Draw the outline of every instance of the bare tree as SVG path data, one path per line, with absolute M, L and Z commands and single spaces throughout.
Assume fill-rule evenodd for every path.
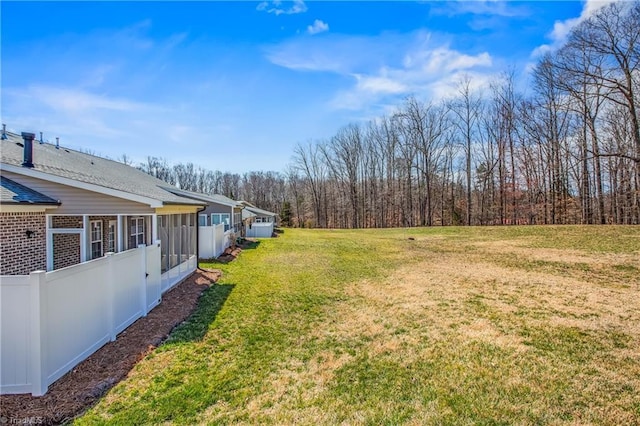
M 457 97 L 449 103 L 449 107 L 454 116 L 453 122 L 458 132 L 465 158 L 466 190 L 466 222 L 467 226 L 472 224 L 472 203 L 473 157 L 473 148 L 477 133 L 482 113 L 482 97 L 480 93 L 473 91 L 471 86 L 472 82 L 470 75 L 465 75 L 459 82 L 457 88 Z

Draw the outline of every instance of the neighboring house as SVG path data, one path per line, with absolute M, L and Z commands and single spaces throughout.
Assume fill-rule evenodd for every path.
M 236 238 L 245 236 L 244 218 L 245 219 L 243 205 L 225 196 L 218 194 L 207 195 L 199 193 L 179 189 L 171 188 L 170 191 L 177 195 L 193 199 L 206 204 L 206 206 L 198 212 L 199 236 L 199 253 L 201 258 L 214 258 L 220 255 L 224 250 L 235 242 Z M 223 229 L 217 229 L 222 225 Z
M 189 272 L 182 269 L 179 274 L 170 272 L 196 255 L 196 213 L 205 203 L 174 194 L 167 189 L 168 184 L 125 164 L 35 140 L 33 134 L 25 133 L 20 136 L 7 131 L 1 145 L 2 197 L 0 201 L 0 222 L 2 241 L 0 264 L 0 275 L 26 274 L 37 269 L 51 271 L 70 266 L 104 256 L 108 252 L 120 252 L 160 240 L 161 244 L 161 271 L 166 285 L 170 286 Z
M 243 205 L 225 196 L 218 194 L 207 195 L 199 194 L 199 200 L 208 202 L 205 210 L 199 212 L 199 226 L 210 226 L 222 223 L 225 225 L 225 232 L 230 231 L 234 233 L 237 238 L 243 236 L 243 226 L 242 213 Z
M 239 202 L 245 207 L 246 214 L 245 216 L 250 217 L 250 221 L 246 229 L 246 236 L 254 238 L 267 238 L 272 237 L 275 226 L 277 226 L 277 220 L 278 214 L 258 208 L 246 201 Z

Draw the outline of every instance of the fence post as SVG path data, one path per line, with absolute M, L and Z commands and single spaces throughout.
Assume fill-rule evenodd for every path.
M 107 277 L 106 275 L 107 283 L 107 316 L 110 338 L 111 341 L 115 341 L 117 336 L 116 332 L 115 315 L 115 279 L 114 252 L 109 252 L 104 255 L 107 257 Z
M 138 250 L 141 254 L 141 279 L 139 287 L 140 291 L 140 299 L 142 315 L 144 317 L 146 317 L 148 312 L 147 295 L 147 275 L 148 275 L 146 270 L 147 266 L 146 259 L 146 246 L 147 245 L 143 244 L 138 245 Z
M 46 365 L 47 352 L 45 336 L 46 332 L 47 315 L 46 306 L 47 297 L 46 292 L 46 271 L 35 271 L 30 274 L 30 306 L 31 310 L 30 315 L 31 325 L 30 329 L 31 339 L 30 345 L 31 367 L 31 375 L 30 379 L 32 387 L 32 396 L 41 396 L 45 394 L 48 389 Z
M 213 227 L 212 230 L 212 238 L 214 242 L 214 246 L 213 257 L 218 257 L 219 253 L 219 238 L 218 234 L 219 234 L 217 227 Z

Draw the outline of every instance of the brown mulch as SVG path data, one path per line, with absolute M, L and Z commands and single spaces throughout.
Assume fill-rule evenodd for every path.
M 221 270 L 199 270 L 163 296 L 162 302 L 145 317 L 141 318 L 117 336 L 116 340 L 105 345 L 49 387 L 48 391 L 44 396 L 34 397 L 29 394 L 0 395 L 0 422 L 10 424 L 16 423 L 57 424 L 69 421 L 97 402 L 102 395 L 125 377 L 137 363 L 166 339 L 173 328 L 185 320 L 194 311 L 200 296 L 206 288 L 219 279 Z
M 224 263 L 228 263 L 236 258 L 237 258 L 238 255 L 242 250 L 241 246 L 238 246 L 234 247 L 230 247 L 225 250 L 217 259 L 218 262 Z

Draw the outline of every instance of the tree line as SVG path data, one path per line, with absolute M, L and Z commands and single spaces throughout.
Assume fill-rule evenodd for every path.
M 204 193 L 218 193 L 252 202 L 265 209 L 280 213 L 284 224 L 292 226 L 351 228 L 450 225 L 563 224 L 640 224 L 640 115 L 639 109 L 640 73 L 640 2 L 609 4 L 573 28 L 564 46 L 543 56 L 531 72 L 531 84 L 526 94 L 516 88 L 515 74 L 505 72 L 487 88 L 479 90 L 470 76 L 460 79 L 453 95 L 444 101 L 424 100 L 411 95 L 393 113 L 364 123 L 352 123 L 338 130 L 332 138 L 297 144 L 286 172 L 250 172 L 242 175 L 207 171 L 191 164 L 170 166 L 164 159 L 151 158 L 139 168 L 179 187 Z

